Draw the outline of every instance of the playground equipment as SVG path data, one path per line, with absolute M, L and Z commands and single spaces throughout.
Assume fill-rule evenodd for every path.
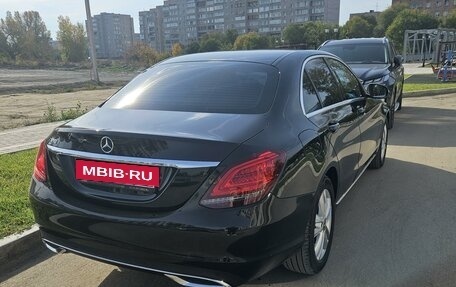
M 440 29 L 407 30 L 406 30 L 404 34 L 403 57 L 405 62 L 425 62 L 433 64 L 440 65 L 441 63 L 442 54 L 449 50 L 456 51 L 456 29 L 450 29 L 442 28 Z
M 435 74 L 436 73 L 437 74 L 437 78 L 440 79 L 445 82 L 453 79 L 456 78 L 456 71 L 453 67 L 455 63 L 454 52 L 453 50 L 447 50 L 443 55 L 447 54 L 446 55 L 443 59 L 441 68 L 436 68 L 432 67 Z

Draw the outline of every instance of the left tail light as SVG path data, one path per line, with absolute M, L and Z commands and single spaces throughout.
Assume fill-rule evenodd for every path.
M 47 163 L 46 156 L 46 143 L 44 140 L 40 145 L 36 159 L 34 168 L 34 172 L 33 175 L 36 180 L 40 182 L 46 182 L 47 178 L 47 166 L 46 161 Z
M 233 167 L 226 172 L 221 177 L 213 186 L 202 199 L 200 204 L 210 208 L 223 208 L 243 206 L 255 203 L 263 199 L 272 189 L 279 178 L 285 162 L 285 153 L 280 154 L 268 151 L 253 159 Z

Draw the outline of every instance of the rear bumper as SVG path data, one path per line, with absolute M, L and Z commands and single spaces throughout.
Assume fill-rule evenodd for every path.
M 305 226 L 312 202 L 312 195 L 295 198 L 281 199 L 272 196 L 258 205 L 242 208 L 218 210 L 207 209 L 198 205 L 186 204 L 187 207 L 168 213 L 154 214 L 150 212 L 130 213 L 121 210 L 118 215 L 113 215 L 112 209 L 105 213 L 107 207 L 100 206 L 99 212 L 89 211 L 82 206 L 75 206 L 61 200 L 45 185 L 32 182 L 30 198 L 35 217 L 42 233 L 43 240 L 52 248 L 65 250 L 94 259 L 114 264 L 170 275 L 177 275 L 199 280 L 202 278 L 209 282 L 221 282 L 234 286 L 258 277 L 271 270 L 296 251 L 303 241 Z

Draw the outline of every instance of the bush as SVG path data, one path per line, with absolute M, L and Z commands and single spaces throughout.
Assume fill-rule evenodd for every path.
M 74 119 L 88 112 L 88 108 L 82 108 L 82 106 L 81 102 L 78 102 L 76 106 L 76 107 L 63 110 L 60 111 L 60 117 L 57 113 L 57 111 L 56 107 L 52 104 L 48 104 L 47 109 L 44 113 L 43 117 L 41 121 L 43 123 L 53 122 L 60 121 L 64 121 Z

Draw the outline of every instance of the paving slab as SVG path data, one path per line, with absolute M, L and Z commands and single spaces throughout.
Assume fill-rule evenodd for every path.
M 20 128 L 5 130 L 0 132 L 0 154 L 12 153 L 36 147 L 51 133 L 53 129 L 60 125 L 64 123 L 64 120 L 59 122 L 47 123 L 41 124 Z

